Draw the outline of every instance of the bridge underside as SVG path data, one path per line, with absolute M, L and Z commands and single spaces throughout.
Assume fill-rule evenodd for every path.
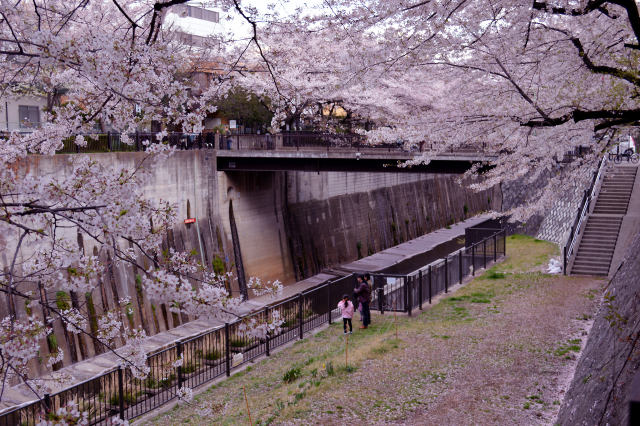
M 469 170 L 475 161 L 471 160 L 453 159 L 442 160 L 438 159 L 432 161 L 427 165 L 421 165 L 409 167 L 398 167 L 398 160 L 362 158 L 326 158 L 292 157 L 249 157 L 217 156 L 217 170 L 222 171 L 302 171 L 317 172 L 340 171 L 363 172 L 395 172 L 418 173 L 461 174 Z

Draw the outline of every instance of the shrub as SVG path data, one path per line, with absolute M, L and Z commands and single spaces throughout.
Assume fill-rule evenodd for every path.
M 283 376 L 282 380 L 286 383 L 291 383 L 301 377 L 301 369 L 296 367 L 294 367 L 287 371 Z

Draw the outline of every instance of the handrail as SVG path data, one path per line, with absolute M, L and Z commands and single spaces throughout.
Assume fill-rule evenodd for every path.
M 597 189 L 597 184 L 602 177 L 607 160 L 607 157 L 605 153 L 600 161 L 597 172 L 594 172 L 594 177 L 588 190 L 584 192 L 583 199 L 578 210 L 578 214 L 570 231 L 568 239 L 563 248 L 563 274 L 567 275 L 567 267 L 577 241 L 577 237 L 581 231 L 583 222 L 588 214 L 592 199 L 595 197 Z

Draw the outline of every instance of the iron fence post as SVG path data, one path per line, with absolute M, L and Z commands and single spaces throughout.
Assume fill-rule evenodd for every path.
M 304 327 L 303 318 L 303 296 L 301 292 L 298 296 L 299 326 L 299 338 L 303 340 L 303 325 Z
M 445 257 L 444 260 L 444 265 L 445 285 L 445 293 L 448 293 L 449 276 L 448 265 L 448 257 Z
M 506 256 L 506 230 L 503 230 L 503 255 Z
M 406 295 L 407 295 L 406 301 L 407 303 L 407 308 L 408 316 L 412 316 L 412 290 L 411 285 L 412 281 L 411 277 L 409 277 L 405 276 L 404 279 Z
M 487 239 L 485 238 L 483 241 L 483 264 L 485 270 L 487 266 L 486 246 L 486 243 Z
M 462 274 L 463 268 L 463 264 L 462 266 L 463 261 L 462 256 L 462 251 L 464 250 L 461 250 L 460 249 L 458 259 L 459 257 L 459 284 L 462 284 L 463 278 L 463 272 Z
M 418 291 L 419 305 L 419 309 L 422 310 L 423 308 L 423 277 L 422 270 L 420 270 L 419 273 L 419 281 L 418 286 L 419 284 Z
M 177 367 L 177 372 L 178 388 L 181 388 L 183 385 L 183 371 L 182 364 Z M 183 354 L 183 347 L 182 342 L 178 341 L 176 345 L 176 351 L 178 360 Z M 184 358 L 182 362 L 183 364 L 184 362 Z
M 472 248 L 472 276 L 475 276 L 475 272 L 476 268 L 475 263 L 475 244 L 473 244 L 471 248 Z
M 107 151 L 111 152 L 111 133 L 109 130 L 107 133 Z
M 44 399 L 45 411 L 47 414 L 53 411 L 52 403 L 51 398 L 49 393 L 45 393 L 47 394 L 44 394 Z
M 270 341 L 269 330 L 267 330 L 265 338 L 265 350 L 266 356 L 270 356 Z M 269 320 L 270 310 L 268 306 L 265 309 L 265 319 L 268 323 Z
M 331 325 L 332 323 L 332 315 L 331 296 L 331 286 L 332 282 L 330 281 L 327 285 L 327 299 L 328 319 L 328 324 Z
M 384 313 L 384 302 L 385 304 L 384 297 L 384 288 L 379 288 L 377 289 L 378 295 L 378 305 L 380 314 L 383 315 Z
M 229 323 L 225 323 L 225 358 L 226 376 L 229 377 L 230 375 L 230 330 Z
M 118 371 L 118 381 L 119 403 L 119 416 L 121 420 L 125 420 L 124 401 L 124 391 L 123 374 L 123 370 L 122 366 L 119 366 Z
M 433 303 L 432 302 L 432 267 L 430 264 L 428 267 L 428 279 L 429 289 L 428 293 L 429 297 L 429 304 Z
M 567 275 L 567 247 L 566 244 L 563 248 L 563 275 Z

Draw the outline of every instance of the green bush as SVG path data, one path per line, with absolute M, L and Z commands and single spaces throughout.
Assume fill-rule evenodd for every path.
M 294 367 L 287 371 L 283 376 L 282 380 L 286 383 L 291 383 L 301 377 L 301 369 L 297 367 Z

